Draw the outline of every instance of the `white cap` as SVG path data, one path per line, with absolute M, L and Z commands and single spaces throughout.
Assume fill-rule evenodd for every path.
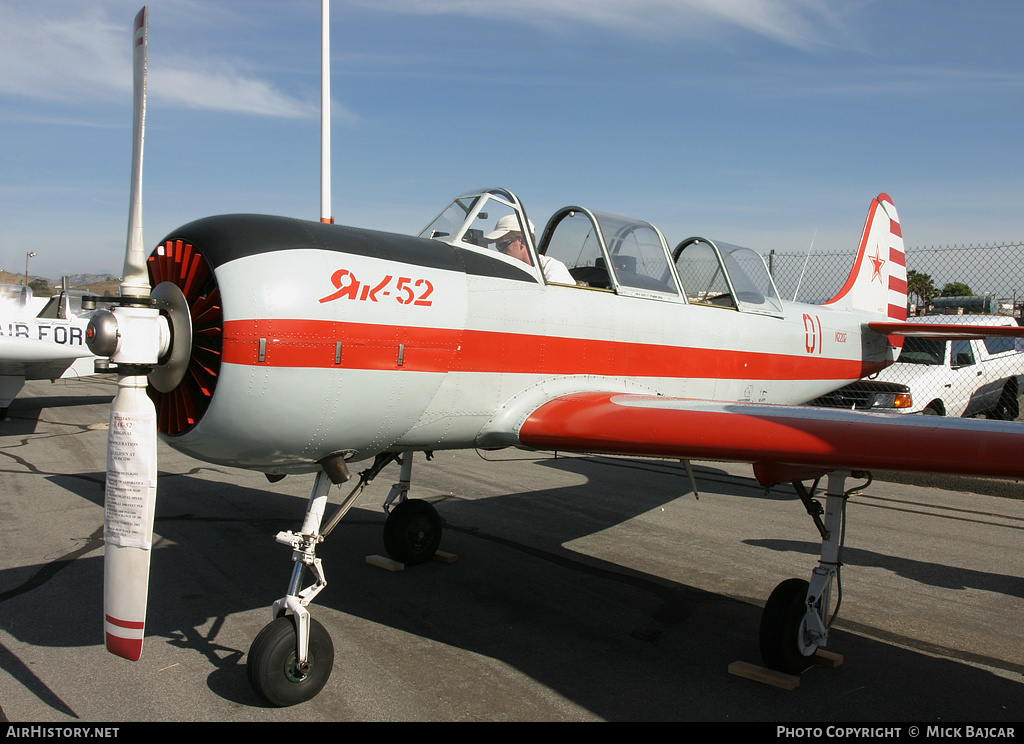
M 504 236 L 510 233 L 521 233 L 520 225 L 515 214 L 510 214 L 500 218 L 496 223 L 494 231 L 484 236 L 484 240 L 495 241 Z M 531 237 L 534 233 L 534 226 L 532 221 L 528 221 Z

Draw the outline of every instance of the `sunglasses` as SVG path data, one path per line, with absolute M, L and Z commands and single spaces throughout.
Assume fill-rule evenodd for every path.
M 508 248 L 514 243 L 523 239 L 520 235 L 509 240 L 497 243 L 498 250 L 504 253 L 507 252 Z

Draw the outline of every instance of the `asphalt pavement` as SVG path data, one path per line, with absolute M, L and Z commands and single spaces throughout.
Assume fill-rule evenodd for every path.
M 250 690 L 245 671 L 246 651 L 288 586 L 291 550 L 273 541 L 277 531 L 299 528 L 313 477 L 292 475 L 274 484 L 258 473 L 207 465 L 162 445 L 148 624 L 143 658 L 133 663 L 108 655 L 102 645 L 102 493 L 107 407 L 115 389 L 110 376 L 78 381 L 29 382 L 0 431 L 0 721 L 72 723 L 134 721 L 533 721 L 1024 722 L 1024 504 L 1021 483 L 1001 481 L 991 493 L 950 481 L 926 486 L 875 479 L 849 503 L 839 610 L 827 648 L 842 658 L 839 667 L 813 667 L 789 691 L 730 673 L 732 662 L 760 663 L 757 640 L 761 608 L 775 584 L 791 576 L 808 577 L 817 560 L 818 534 L 790 486 L 763 492 L 743 465 L 694 462 L 699 497 L 691 494 L 681 463 L 669 460 L 566 456 L 510 450 L 445 452 L 415 459 L 412 496 L 433 501 L 446 524 L 441 549 L 455 558 L 389 572 L 366 559 L 383 553 L 381 503 L 399 472 L 394 464 L 380 474 L 320 549 L 328 582 L 311 609 L 334 638 L 335 671 L 319 697 L 290 709 L 269 708 Z

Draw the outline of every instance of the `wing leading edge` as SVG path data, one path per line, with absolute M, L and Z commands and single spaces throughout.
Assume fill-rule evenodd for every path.
M 910 337 L 934 338 L 943 339 L 983 339 L 996 336 L 1007 337 L 1024 337 L 1024 328 L 1014 325 L 1001 326 L 991 325 L 948 324 L 930 323 L 893 322 L 878 321 L 866 323 L 868 329 L 877 333 Z
M 1024 478 L 1024 462 L 1018 457 L 1024 446 L 1024 425 L 979 419 L 949 419 L 745 403 L 727 403 L 619 393 L 578 393 L 562 396 L 540 406 L 525 419 L 518 432 L 519 443 L 529 448 L 592 453 L 654 456 L 753 463 L 756 478 L 764 485 L 812 478 L 833 470 L 880 470 L 940 473 L 1009 478 Z

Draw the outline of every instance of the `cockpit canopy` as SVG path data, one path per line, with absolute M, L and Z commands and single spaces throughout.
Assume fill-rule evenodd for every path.
M 516 225 L 526 241 L 531 266 L 538 267 L 537 253 L 564 263 L 578 286 L 636 296 L 780 316 L 783 310 L 780 298 L 762 257 L 749 249 L 700 238 L 685 239 L 671 253 L 662 232 L 649 223 L 573 206 L 561 208 L 551 217 L 537 243 L 534 227 L 516 196 L 503 189 L 488 189 L 460 195 L 418 235 L 469 249 L 495 254 L 520 268 L 528 269 L 521 260 L 501 254 L 495 241 L 487 237 L 498 223 Z M 543 275 L 534 270 L 539 282 Z
M 453 245 L 489 250 L 499 253 L 496 243 L 486 237 L 500 221 L 511 220 L 523 235 L 532 256 L 536 253 L 534 226 L 526 217 L 525 210 L 515 195 L 503 189 L 492 189 L 483 191 L 466 193 L 458 197 L 424 229 L 419 233 L 419 237 L 435 239 Z M 513 263 L 516 259 L 505 257 Z
M 782 315 L 783 307 L 776 288 L 762 257 L 752 250 L 717 241 L 713 242 L 704 238 L 694 237 L 681 242 L 673 252 L 676 269 L 686 291 L 689 303 L 724 307 L 762 314 Z
M 577 207 L 567 207 L 556 212 L 547 225 L 540 243 L 541 252 L 564 263 L 574 278 L 592 287 L 614 290 L 621 294 L 646 296 L 661 299 L 680 299 L 679 285 L 669 260 L 666 240 L 657 228 L 648 223 Z

